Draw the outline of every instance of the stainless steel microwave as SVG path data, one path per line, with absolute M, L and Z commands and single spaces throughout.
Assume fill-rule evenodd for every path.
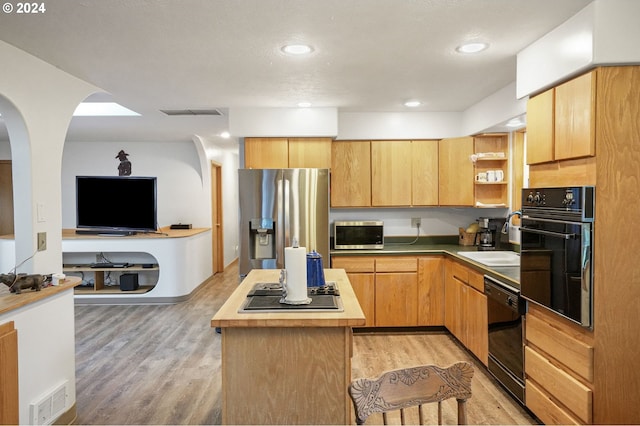
M 334 249 L 384 249 L 384 226 L 382 221 L 334 221 Z

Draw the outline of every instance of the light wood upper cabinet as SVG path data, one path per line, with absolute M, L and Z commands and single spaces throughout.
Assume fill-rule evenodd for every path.
M 287 138 L 245 138 L 244 144 L 245 164 L 245 168 L 288 168 L 288 142 Z
M 442 139 L 439 143 L 439 205 L 444 206 L 472 206 L 474 203 L 474 167 L 470 157 L 474 152 L 474 141 L 472 137 L 464 137 L 460 138 Z
M 245 138 L 244 145 L 245 168 L 331 168 L 331 138 Z
M 529 99 L 527 105 L 527 164 L 533 164 L 542 163 L 554 160 L 554 89 L 551 89 L 536 96 Z
M 554 125 L 555 139 L 555 160 L 570 159 L 595 155 L 595 105 L 596 83 L 596 72 L 592 71 L 558 86 L 555 90 L 555 121 Z
M 412 201 L 412 170 L 411 166 L 412 146 L 412 141 L 371 141 L 371 172 L 372 206 L 410 206 Z
M 560 160 L 588 157 L 595 155 L 595 129 L 596 71 L 591 71 L 529 99 L 527 106 L 527 164 L 536 164 Z
M 332 138 L 288 138 L 289 160 L 289 168 L 331 168 L 331 148 Z
M 331 207 L 371 207 L 371 141 L 333 141 L 331 145 L 332 164 L 331 185 Z
M 436 140 L 416 140 L 411 143 L 412 179 L 412 197 L 411 204 L 415 206 L 437 206 L 439 201 L 438 174 L 439 163 L 438 156 L 438 146 L 439 142 Z

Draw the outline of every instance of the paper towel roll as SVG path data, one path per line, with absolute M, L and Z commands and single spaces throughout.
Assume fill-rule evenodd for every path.
M 307 301 L 307 288 L 306 279 L 307 275 L 306 266 L 306 247 L 285 247 L 285 258 L 286 280 L 287 295 L 285 301 L 293 303 Z

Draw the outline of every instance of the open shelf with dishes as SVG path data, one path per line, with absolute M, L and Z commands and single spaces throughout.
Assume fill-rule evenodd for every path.
M 475 207 L 508 207 L 508 196 L 509 186 L 508 182 L 509 162 L 509 154 L 508 135 L 500 133 L 498 134 L 488 134 L 478 135 L 474 137 L 474 171 Z

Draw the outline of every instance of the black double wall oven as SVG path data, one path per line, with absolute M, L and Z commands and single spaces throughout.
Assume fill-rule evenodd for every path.
M 594 227 L 595 190 L 593 186 L 582 187 L 540 188 L 523 189 L 521 235 L 521 295 L 529 301 L 541 305 L 566 318 L 586 328 L 593 328 L 592 313 L 593 309 L 592 270 L 592 246 Z

